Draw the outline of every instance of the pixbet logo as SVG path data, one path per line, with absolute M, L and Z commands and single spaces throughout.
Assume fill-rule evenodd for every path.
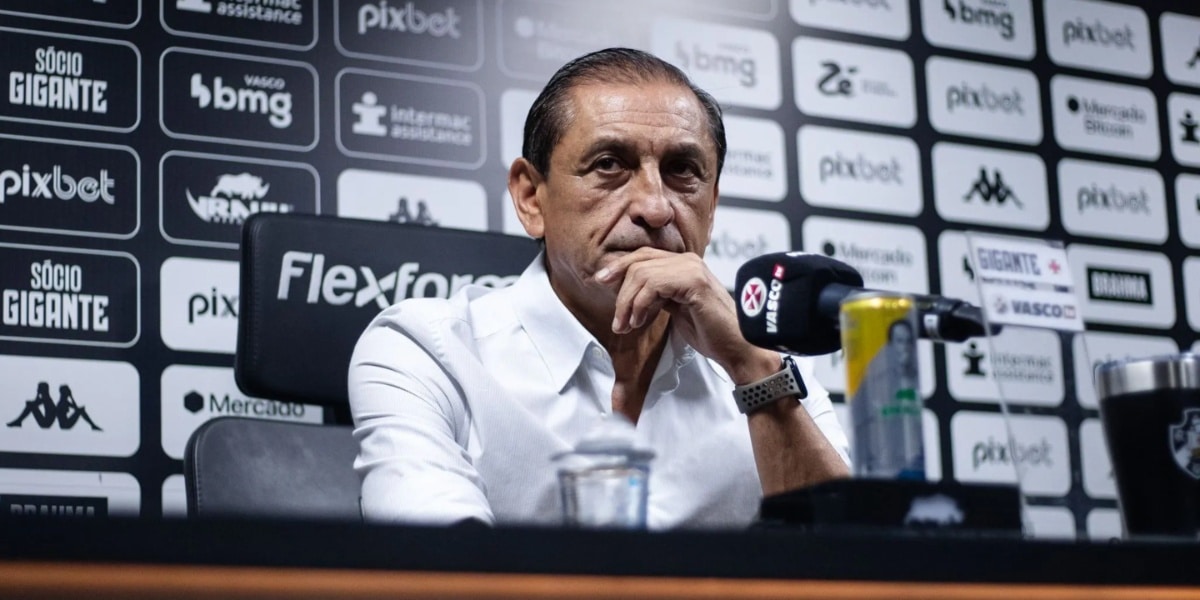
M 381 309 L 408 297 L 448 297 L 462 287 L 473 283 L 479 285 L 497 288 L 511 284 L 517 276 L 454 274 L 448 276 L 435 272 L 420 273 L 420 263 L 408 262 L 380 277 L 368 266 L 331 265 L 327 268 L 325 254 L 297 251 L 287 251 L 282 255 L 277 296 L 279 300 L 289 300 L 293 280 L 307 277 L 306 304 L 326 303 L 337 307 L 352 303 L 357 308 L 373 302 Z
M 1132 28 L 1129 24 L 1110 28 L 1098 19 L 1086 23 L 1083 18 L 1077 18 L 1073 20 L 1065 21 L 1062 26 L 1062 39 L 1064 44 L 1069 47 L 1073 44 L 1081 44 L 1136 51 L 1134 44 L 1134 34 Z
M 426 34 L 432 37 L 448 37 L 457 39 L 461 37 L 459 26 L 462 17 L 451 6 L 440 12 L 425 12 L 417 9 L 413 2 L 408 2 L 399 8 L 391 6 L 384 0 L 376 4 L 365 4 L 358 11 L 358 34 L 364 34 L 370 29 L 376 29 L 417 35 Z
M 756 67 L 756 61 L 752 58 L 707 51 L 694 43 L 688 46 L 682 41 L 677 41 L 675 45 L 675 53 L 678 61 L 684 70 L 715 74 L 734 77 L 741 86 L 748 88 L 753 87 L 757 84 Z
M 986 440 L 979 441 L 972 447 L 972 460 L 973 466 L 976 470 L 985 465 L 992 464 L 1010 465 L 1015 462 L 1030 467 L 1053 467 L 1053 461 L 1051 456 L 1052 448 L 1048 440 L 1043 437 L 1040 441 L 1027 444 L 1021 444 L 1011 438 L 1006 445 L 989 435 Z
M 747 260 L 766 253 L 771 244 L 765 235 L 760 234 L 756 236 L 740 238 L 731 235 L 728 230 L 723 230 L 711 240 L 706 251 L 706 256 L 711 256 L 718 259 L 733 260 Z
M 1019 89 L 1014 86 L 1011 92 L 1005 92 L 994 90 L 985 83 L 977 87 L 972 87 L 968 82 L 964 81 L 958 85 L 948 87 L 946 91 L 946 107 L 952 113 L 956 110 L 971 110 L 1023 115 L 1025 111 L 1023 105 L 1024 99 Z
M 1079 188 L 1076 195 L 1079 212 L 1098 210 L 1116 213 L 1141 214 L 1150 214 L 1149 196 L 1145 189 L 1134 191 L 1123 191 L 1114 184 L 1104 187 L 1092 182 L 1089 186 Z
M 820 181 L 824 182 L 830 178 L 859 180 L 867 182 L 879 182 L 885 184 L 904 185 L 901 176 L 901 166 L 898 160 L 893 156 L 890 160 L 874 161 L 860 153 L 853 157 L 844 156 L 840 151 L 834 154 L 823 156 L 820 161 Z
M 29 198 L 55 198 L 66 201 L 76 199 L 89 204 L 99 199 L 106 204 L 112 205 L 116 202 L 113 194 L 114 180 L 110 177 L 108 169 L 101 169 L 97 177 L 87 176 L 78 178 L 64 173 L 63 166 L 55 164 L 48 172 L 33 171 L 29 164 L 24 164 L 20 171 L 11 169 L 0 171 L 0 205 L 11 195 Z
M 1004 40 L 1011 40 L 1014 35 L 1014 14 L 1008 10 L 1004 10 L 1007 6 L 1005 0 L 985 0 L 979 3 L 971 3 L 966 0 L 959 0 L 957 4 L 949 0 L 943 0 L 943 9 L 952 21 L 956 21 L 966 24 L 985 28 L 996 29 Z
M 205 84 L 202 73 L 192 73 L 190 81 L 190 95 L 197 100 L 197 104 L 201 109 L 210 108 L 222 111 L 232 111 L 268 115 L 268 122 L 277 129 L 288 128 L 292 122 L 292 96 L 290 92 L 278 91 L 286 87 L 286 83 L 282 78 L 251 75 L 244 75 L 243 80 L 246 87 L 238 88 L 225 84 L 222 77 L 214 76 L 211 87 Z M 278 90 L 269 93 L 263 90 Z
M 195 293 L 188 299 L 188 324 L 194 324 L 198 318 L 207 318 L 220 319 L 229 318 L 236 319 L 238 315 L 238 296 L 221 293 L 216 287 L 212 287 L 207 294 Z

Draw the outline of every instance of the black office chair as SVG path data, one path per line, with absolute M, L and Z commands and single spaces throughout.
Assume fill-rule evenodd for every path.
M 370 320 L 384 308 L 403 297 L 442 295 L 467 282 L 502 285 L 516 278 L 537 253 L 537 245 L 530 239 L 506 235 L 310 215 L 261 213 L 248 218 L 243 228 L 238 333 L 234 373 L 239 389 L 251 396 L 328 407 L 335 425 L 317 425 L 227 417 L 205 423 L 190 437 L 184 459 L 189 517 L 226 516 L 359 519 L 359 479 L 351 467 L 358 446 L 351 435 L 346 385 L 348 365 L 355 343 Z

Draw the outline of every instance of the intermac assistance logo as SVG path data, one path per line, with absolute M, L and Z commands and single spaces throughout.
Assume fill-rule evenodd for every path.
M 483 91 L 475 84 L 413 76 L 406 76 L 347 69 L 337 75 L 338 145 L 347 155 L 384 160 L 463 168 L 479 167 L 485 159 L 485 132 Z
M 239 43 L 295 49 L 309 49 L 316 45 L 317 33 L 316 0 L 164 0 L 160 16 L 164 28 L 175 35 L 207 39 L 235 41 Z

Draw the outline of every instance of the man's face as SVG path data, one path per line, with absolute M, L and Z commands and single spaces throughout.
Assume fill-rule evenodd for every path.
M 541 213 L 525 221 L 528 233 L 545 239 L 550 274 L 558 286 L 567 285 L 576 289 L 594 287 L 591 276 L 616 258 L 643 246 L 703 255 L 710 236 L 717 199 L 717 148 L 709 133 L 707 116 L 689 89 L 668 82 L 637 85 L 583 85 L 571 90 L 570 116 L 565 134 L 552 152 L 549 169 L 536 193 Z

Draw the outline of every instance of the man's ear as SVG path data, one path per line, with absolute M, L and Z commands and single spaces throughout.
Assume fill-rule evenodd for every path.
M 508 178 L 508 189 L 515 211 L 527 234 L 536 239 L 544 238 L 545 228 L 539 191 L 544 182 L 542 176 L 532 164 L 523 157 L 518 157 L 511 165 Z

